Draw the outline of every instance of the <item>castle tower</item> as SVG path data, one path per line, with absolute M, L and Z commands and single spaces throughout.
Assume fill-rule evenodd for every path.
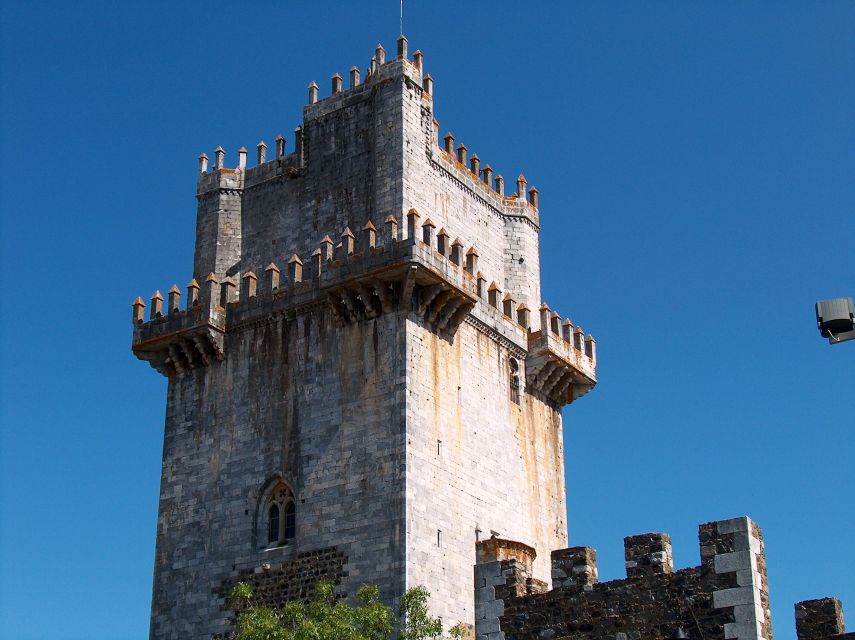
M 497 534 L 540 549 L 563 548 L 567 542 L 561 408 L 595 386 L 595 340 L 543 304 L 540 292 L 538 193 L 522 175 L 507 195 L 503 179 L 450 135 L 439 140 L 430 79 L 421 52 L 409 57 L 403 36 L 393 60 L 378 46 L 365 77 L 352 67 L 347 89 L 337 73 L 324 99 L 314 81 L 288 153 L 281 136 L 268 154 L 266 143 L 258 143 L 255 166 L 248 166 L 245 147 L 227 164 L 224 150 L 217 148 L 212 166 L 200 155 L 195 258 L 184 302 L 178 286 L 153 297 L 149 309 L 140 297 L 133 303 L 133 352 L 169 378 L 152 610 L 151 638 L 207 639 L 230 628 L 225 594 L 237 580 L 250 580 L 264 603 L 304 596 L 320 575 L 340 580 L 342 592 L 352 593 L 363 582 L 375 582 L 390 603 L 409 587 L 423 584 L 432 592 L 431 609 L 448 625 L 475 622 L 472 589 L 473 543 Z M 532 560 L 532 579 L 550 580 L 549 556 Z

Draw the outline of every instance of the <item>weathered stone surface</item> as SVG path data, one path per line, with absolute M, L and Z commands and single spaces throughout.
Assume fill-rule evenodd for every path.
M 322 580 L 329 580 L 338 585 L 347 575 L 345 568 L 348 559 L 334 547 L 296 554 L 294 559 L 275 565 L 268 563 L 254 569 L 245 569 L 223 581 L 215 593 L 223 602 L 223 608 L 239 613 L 246 604 L 230 602 L 228 597 L 233 587 L 239 582 L 243 582 L 251 586 L 253 590 L 252 604 L 256 606 L 280 607 L 287 602 L 297 600 L 307 602 L 312 596 L 316 584 Z
M 845 634 L 843 607 L 837 598 L 824 598 L 815 600 L 803 601 L 795 604 L 795 621 L 798 640 L 825 640 L 849 638 L 855 638 L 855 633 Z
M 574 547 L 565 549 L 555 550 L 551 553 L 552 571 L 552 587 L 556 589 L 563 587 L 591 585 L 598 581 L 598 575 L 596 551 L 588 547 Z
M 625 538 L 624 543 L 626 571 L 628 577 L 640 576 L 661 573 L 673 573 L 672 549 L 670 536 L 658 533 L 648 533 Z
M 758 527 L 746 518 L 742 530 L 748 534 L 740 543 L 734 542 L 735 529 L 730 521 L 708 523 L 698 527 L 701 548 L 713 549 L 702 566 L 674 571 L 670 564 L 670 537 L 664 534 L 644 534 L 625 538 L 628 579 L 597 583 L 590 579 L 596 570 L 595 551 L 582 546 L 553 552 L 554 589 L 542 594 L 524 587 L 528 575 L 524 564 L 511 560 L 497 560 L 476 567 L 475 592 L 485 616 L 476 622 L 476 633 L 492 640 L 541 640 L 545 638 L 563 638 L 580 640 L 668 638 L 680 626 L 693 638 L 771 640 L 772 635 L 768 612 L 768 599 L 761 533 Z M 751 553 L 752 581 L 748 586 L 737 586 L 737 570 L 720 561 L 719 548 L 732 559 L 734 554 Z M 505 578 L 505 584 L 493 584 L 493 594 L 480 588 L 486 573 Z M 497 632 L 488 612 L 497 615 L 501 627 Z M 574 574 L 581 577 L 573 581 L 570 577 Z M 481 624 L 488 630 L 482 634 Z

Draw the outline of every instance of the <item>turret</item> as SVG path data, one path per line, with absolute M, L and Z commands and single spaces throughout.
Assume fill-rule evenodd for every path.
M 194 262 L 194 277 L 200 281 L 209 273 L 213 272 L 222 279 L 238 263 L 241 253 L 241 209 L 244 172 L 227 169 L 224 165 L 225 151 L 218 146 L 215 152 L 215 170 L 212 174 L 200 173 L 197 189 L 196 244 Z M 246 166 L 246 149 L 242 148 L 239 154 L 239 169 Z

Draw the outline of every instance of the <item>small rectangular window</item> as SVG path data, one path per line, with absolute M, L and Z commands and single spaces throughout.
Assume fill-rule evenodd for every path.
M 520 377 L 519 364 L 516 358 L 509 358 L 509 384 L 510 398 L 513 403 L 518 404 L 520 403 Z
M 436 449 L 437 456 L 441 456 L 442 452 L 442 442 L 441 440 L 437 440 Z
M 510 382 L 510 393 L 511 401 L 516 404 L 520 404 L 520 390 L 519 377 L 516 375 L 512 375 Z
M 441 530 L 437 530 L 437 547 L 442 548 L 442 532 Z

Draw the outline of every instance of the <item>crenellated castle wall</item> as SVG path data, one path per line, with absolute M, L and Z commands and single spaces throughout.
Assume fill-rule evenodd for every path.
M 760 528 L 746 516 L 699 525 L 700 565 L 674 571 L 670 536 L 658 532 L 627 537 L 624 542 L 627 579 L 599 582 L 595 550 L 583 546 L 552 551 L 552 590 L 531 580 L 531 562 L 536 550 L 509 540 L 489 540 L 479 545 L 475 575 L 476 635 L 484 640 L 540 640 L 559 637 L 577 640 L 637 640 L 651 638 L 714 638 L 724 640 L 773 640 L 763 537 Z
M 480 159 L 471 155 L 461 142 L 455 150 L 454 140 L 450 133 L 440 142 L 432 95 L 414 81 L 404 102 L 404 208 L 428 212 L 438 231 L 447 228 L 462 236 L 479 239 L 479 259 L 485 271 L 494 274 L 499 288 L 515 297 L 517 302 L 536 307 L 540 304 L 539 219 L 536 194 L 528 196 L 524 176 L 513 184 L 518 188 L 513 194 L 504 195 L 504 179 L 500 175 L 494 182 L 491 169 L 481 170 Z

